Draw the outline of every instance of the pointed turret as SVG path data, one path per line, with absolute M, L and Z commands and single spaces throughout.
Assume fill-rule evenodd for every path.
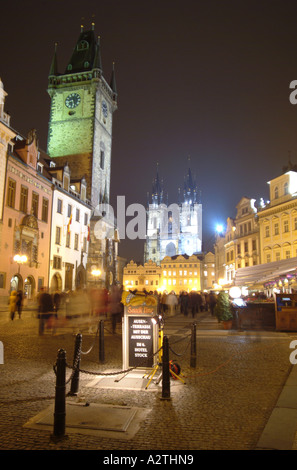
M 157 172 L 156 176 L 153 181 L 152 190 L 152 203 L 158 205 L 163 203 L 163 181 L 164 180 L 160 181 L 158 167 L 158 163 L 157 166 Z
M 188 158 L 189 165 L 187 174 L 186 175 L 184 181 L 184 203 L 191 204 L 195 204 L 197 201 L 197 186 L 195 180 L 192 176 L 192 174 L 190 166 L 190 158 Z
M 49 77 L 54 77 L 58 75 L 57 58 L 57 43 L 55 43 L 54 55 L 52 61 L 50 68 L 49 75 Z
M 114 97 L 114 101 L 116 101 L 117 95 L 117 91 L 115 75 L 115 64 L 113 61 L 112 75 L 111 73 L 110 87 L 113 92 Z

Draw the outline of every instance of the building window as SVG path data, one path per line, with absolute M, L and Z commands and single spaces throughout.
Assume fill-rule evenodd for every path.
M 55 243 L 58 245 L 62 244 L 61 243 L 61 228 L 57 226 L 56 228 L 56 232 Z
M 279 196 L 279 191 L 277 185 L 274 190 L 274 197 L 276 200 Z
M 78 209 L 76 209 L 76 221 L 79 222 L 80 216 L 80 210 Z
M 39 195 L 37 193 L 33 192 L 32 195 L 32 213 L 37 219 L 38 217 L 38 211 L 39 199 Z
M 61 214 L 62 214 L 62 201 L 63 200 L 59 199 L 57 201 L 57 212 Z
M 290 250 L 286 250 L 285 253 L 285 259 L 289 259 L 290 257 Z
M 297 217 L 295 217 L 294 220 L 294 230 L 297 230 Z
M 245 242 L 244 245 L 244 250 L 246 254 L 248 251 L 248 242 Z
M 266 257 L 266 262 L 269 263 L 271 262 L 271 254 L 267 254 Z
M 276 252 L 276 261 L 280 261 L 280 252 Z
M 103 171 L 104 169 L 104 165 L 105 161 L 104 163 L 105 157 L 104 159 L 105 155 L 104 157 L 104 151 L 101 150 L 100 155 L 100 167 Z
M 288 183 L 287 181 L 284 185 L 284 195 L 288 195 L 289 193 Z
M 86 212 L 84 215 L 84 225 L 86 226 L 88 223 L 88 215 Z
M 269 226 L 266 226 L 265 229 L 265 237 L 269 237 L 270 235 Z
M 7 202 L 7 206 L 14 208 L 15 206 L 15 202 L 16 186 L 16 182 L 13 180 L 9 178 L 8 183 Z
M 69 203 L 68 206 L 67 217 L 70 217 L 70 215 L 71 217 L 72 207 Z
M 42 208 L 42 221 L 47 223 L 48 221 L 48 211 L 49 203 L 48 199 L 44 198 L 43 197 Z
M 28 188 L 24 186 L 21 186 L 20 203 L 20 211 L 24 213 L 27 213 L 28 203 Z
M 0 288 L 4 288 L 3 289 L 5 288 L 6 280 L 6 273 L 0 273 Z
M 276 223 L 274 225 L 274 235 L 279 235 L 279 225 L 280 224 Z
M 62 269 L 62 258 L 58 256 L 54 256 L 53 259 L 53 268 L 56 269 Z
M 70 248 L 70 237 L 71 233 L 67 231 L 66 236 L 66 247 L 69 248 Z
M 79 235 L 77 234 L 75 234 L 74 243 L 74 249 L 77 250 L 78 250 L 79 240 Z
M 86 253 L 87 249 L 87 238 L 85 237 L 83 237 L 83 252 Z
M 289 222 L 290 221 L 286 220 L 284 222 L 284 232 L 287 233 L 289 232 Z

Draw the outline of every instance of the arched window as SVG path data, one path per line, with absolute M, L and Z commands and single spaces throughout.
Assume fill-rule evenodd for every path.
M 170 256 L 171 257 L 176 255 L 176 250 L 175 246 L 173 242 L 170 242 L 166 247 L 166 256 Z
M 279 192 L 278 187 L 277 185 L 274 189 L 274 197 L 276 200 L 279 196 Z

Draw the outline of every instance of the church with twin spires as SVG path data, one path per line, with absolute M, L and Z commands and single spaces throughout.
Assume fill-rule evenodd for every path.
M 196 182 L 194 178 L 189 164 L 187 172 L 184 179 L 183 191 L 178 190 L 178 203 L 168 205 L 168 199 L 164 192 L 164 186 L 163 181 L 160 177 L 158 167 L 156 175 L 153 181 L 151 194 L 148 202 L 147 213 L 147 229 L 144 252 L 144 262 L 152 261 L 159 265 L 166 256 L 172 257 L 178 255 L 183 255 L 190 256 L 194 254 L 201 254 L 202 248 L 202 206 L 197 188 Z

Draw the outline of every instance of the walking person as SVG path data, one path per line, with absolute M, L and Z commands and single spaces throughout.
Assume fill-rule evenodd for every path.
M 17 291 L 13 290 L 10 295 L 9 301 L 10 317 L 13 322 L 15 314 L 17 308 L 16 304 L 17 300 Z
M 46 288 L 42 288 L 42 290 L 39 297 L 39 308 L 38 306 L 39 312 L 39 335 L 43 335 L 44 331 L 45 322 L 52 316 L 54 310 L 54 306 L 53 301 L 51 296 L 46 290 Z
M 116 285 L 112 285 L 111 287 L 111 291 L 109 297 L 109 310 L 111 315 L 112 329 L 112 333 L 115 334 L 116 330 L 116 325 L 118 321 L 120 321 L 121 316 L 122 312 L 121 300 L 122 294 L 122 290 Z
M 217 302 L 216 297 L 213 291 L 211 291 L 209 295 L 209 306 L 211 313 L 212 316 L 214 316 L 214 310 L 216 303 Z
M 16 297 L 16 307 L 18 312 L 19 318 L 20 320 L 21 318 L 23 303 L 23 294 L 22 290 L 18 290 Z

